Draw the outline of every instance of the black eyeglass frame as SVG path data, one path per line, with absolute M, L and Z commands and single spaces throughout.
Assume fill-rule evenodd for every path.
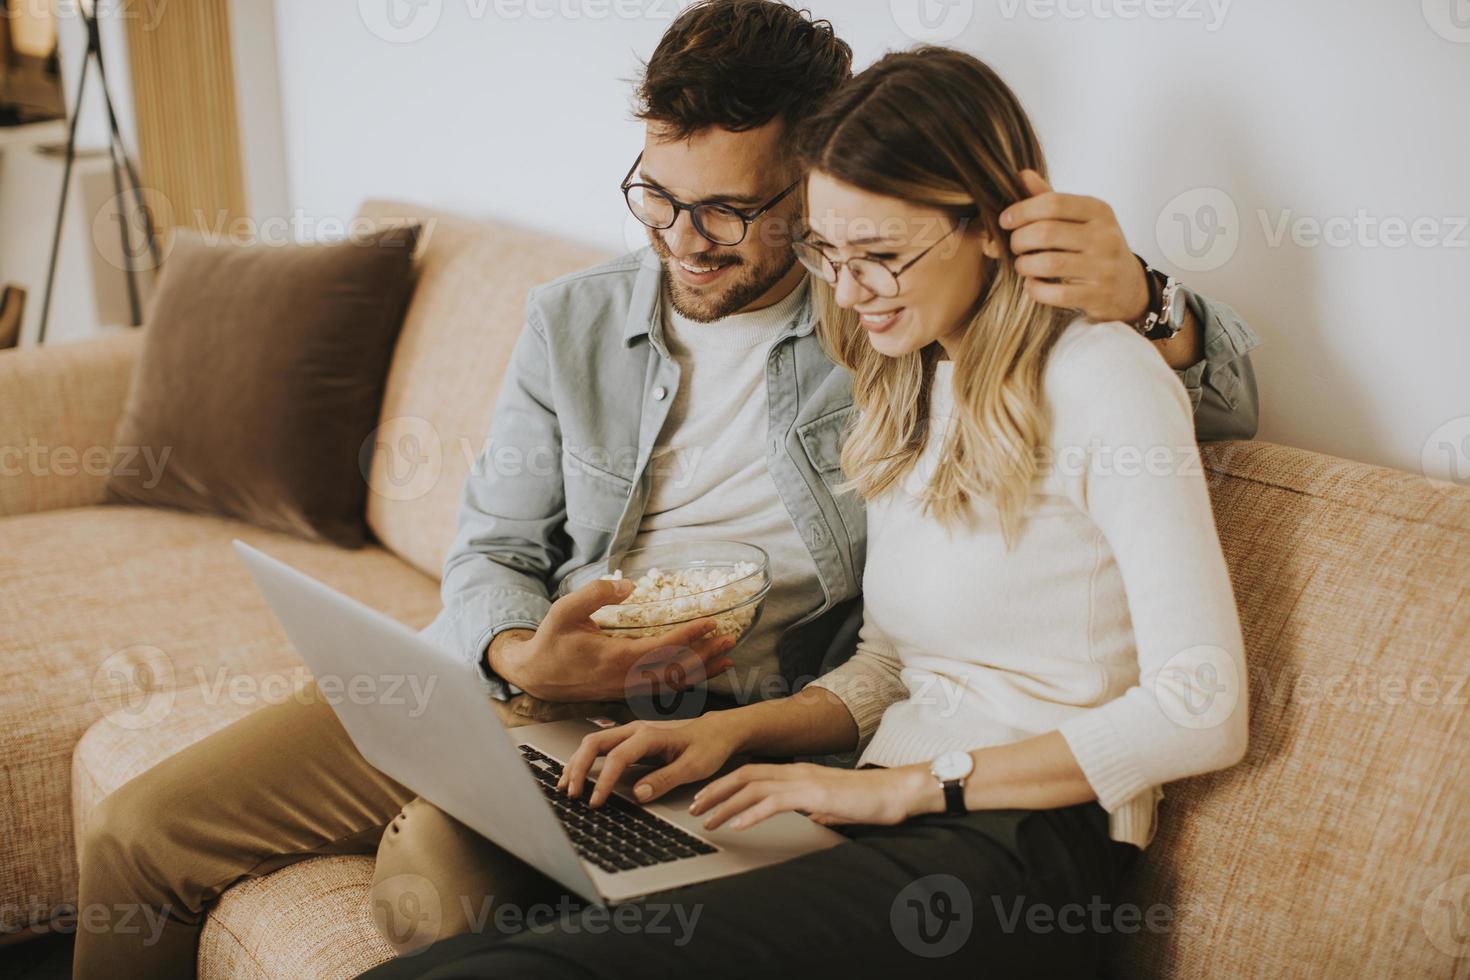
M 842 269 L 855 261 L 868 262 L 886 271 L 892 278 L 894 284 L 893 292 L 886 294 L 871 289 L 876 294 L 885 298 L 897 297 L 902 291 L 900 277 L 951 236 L 964 230 L 976 215 L 971 213 L 958 219 L 955 225 L 936 241 L 896 269 L 881 260 L 865 255 L 854 256 L 839 262 L 833 259 L 812 242 L 802 239 L 793 242 L 792 247 L 802 265 L 831 285 L 836 286 L 840 280 Z M 829 280 L 822 272 L 802 259 L 807 249 L 833 270 Z M 868 288 L 857 275 L 853 272 L 854 280 Z
M 677 224 L 680 213 L 687 211 L 695 228 L 706 240 L 723 247 L 733 247 L 739 245 L 748 237 L 751 226 L 794 192 L 803 183 L 799 179 L 765 204 L 752 210 L 744 210 L 731 205 L 709 202 L 687 204 L 678 200 L 666 191 L 654 185 L 631 179 L 641 164 L 643 154 L 641 152 L 620 186 L 630 211 L 644 226 L 657 231 L 667 230 Z M 741 236 L 733 242 L 719 240 L 707 233 L 698 211 L 703 208 L 717 208 L 743 220 L 743 230 Z M 641 188 L 666 200 L 673 209 L 672 219 L 666 224 L 659 225 L 651 223 L 636 210 L 628 193 L 635 188 Z

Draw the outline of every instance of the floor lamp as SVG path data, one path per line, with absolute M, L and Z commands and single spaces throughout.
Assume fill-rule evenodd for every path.
M 155 269 L 160 264 L 160 256 L 151 216 L 144 203 L 137 174 L 125 150 L 106 76 L 98 23 L 98 0 L 81 0 L 76 9 L 87 31 L 87 47 L 80 68 L 65 154 L 64 174 L 37 339 L 38 345 L 45 340 L 66 207 L 75 157 L 77 129 L 90 66 L 95 61 L 110 128 L 109 153 L 116 201 L 122 206 L 124 192 L 123 175 L 125 170 L 135 205 L 142 219 L 144 240 Z M 132 326 L 139 326 L 142 320 L 128 219 L 124 216 L 119 222 L 123 260 L 127 283 Z

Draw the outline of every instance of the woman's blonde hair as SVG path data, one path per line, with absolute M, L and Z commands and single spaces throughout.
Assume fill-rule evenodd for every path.
M 964 234 L 986 234 L 1001 247 L 953 357 L 954 421 L 934 473 L 923 494 L 923 510 L 948 525 L 968 522 L 974 500 L 993 502 L 1006 543 L 1013 545 L 1023 525 L 1026 504 L 1050 428 L 1041 385 L 1047 356 L 1071 317 L 1067 312 L 1041 305 L 1027 295 L 997 218 L 1007 206 L 1027 196 L 1018 173 L 1027 167 L 1045 175 L 1045 163 L 1037 137 L 1016 96 L 987 65 L 961 52 L 937 46 L 889 54 L 849 82 L 801 132 L 801 156 L 808 167 L 863 190 L 937 209 L 965 225 Z M 923 453 L 929 434 L 928 402 L 936 364 L 945 354 L 938 344 L 895 359 L 872 348 L 855 312 L 837 307 L 832 286 L 817 279 L 814 283 L 821 340 L 831 356 L 851 372 L 858 417 L 842 451 L 842 464 L 852 487 L 869 500 L 895 487 Z

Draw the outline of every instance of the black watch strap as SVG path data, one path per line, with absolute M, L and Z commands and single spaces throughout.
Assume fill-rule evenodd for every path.
M 958 816 L 968 814 L 964 799 L 964 784 L 962 780 L 952 780 L 942 783 L 946 805 L 945 814 L 951 816 Z
M 1131 325 L 1143 336 L 1150 341 L 1170 339 L 1178 333 L 1178 327 L 1174 324 L 1175 314 L 1174 305 L 1179 301 L 1176 285 L 1167 274 L 1152 268 L 1144 258 L 1135 254 L 1146 276 L 1149 293 L 1148 307 L 1143 318 Z

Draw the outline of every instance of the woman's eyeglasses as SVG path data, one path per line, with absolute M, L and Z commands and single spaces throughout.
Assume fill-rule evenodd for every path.
M 858 256 L 842 261 L 834 261 L 816 245 L 808 241 L 795 241 L 792 246 L 798 259 L 808 270 L 829 284 L 836 285 L 842 269 L 846 268 L 858 284 L 879 297 L 890 298 L 897 296 L 900 291 L 899 277 L 952 235 L 963 230 L 972 218 L 968 217 L 962 219 L 939 239 L 900 267 L 892 268 L 882 261 L 865 256 Z
M 742 210 L 726 204 L 714 203 L 684 204 L 654 185 L 633 181 L 633 176 L 641 163 L 641 153 L 621 185 L 629 210 L 644 225 L 655 230 L 667 230 L 677 222 L 680 212 L 688 211 L 695 228 L 701 236 L 716 245 L 730 247 L 741 244 L 747 236 L 750 226 L 796 190 L 802 182 L 796 182 L 765 204 L 753 210 Z

